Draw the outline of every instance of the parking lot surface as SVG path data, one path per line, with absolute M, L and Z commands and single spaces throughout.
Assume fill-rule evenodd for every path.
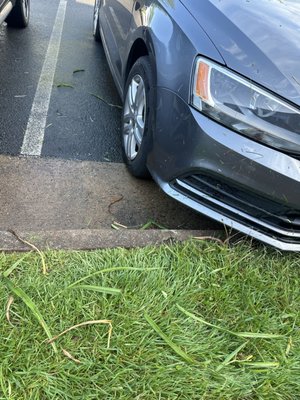
M 101 44 L 95 42 L 92 35 L 93 0 L 32 0 L 30 26 L 24 30 L 8 29 L 5 25 L 0 28 L 0 155 L 1 187 L 0 230 L 21 229 L 31 231 L 45 229 L 108 229 L 114 221 L 127 226 L 137 227 L 150 221 L 154 221 L 169 229 L 202 229 L 220 227 L 210 220 L 191 211 L 165 196 L 153 182 L 145 182 L 131 178 L 122 163 L 120 134 L 121 102 L 112 80 Z

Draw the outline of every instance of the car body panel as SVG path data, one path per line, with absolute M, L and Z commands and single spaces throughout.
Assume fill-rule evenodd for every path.
M 149 158 L 149 166 L 164 182 L 169 182 L 180 176 L 197 170 L 230 182 L 234 182 L 236 186 L 252 191 L 254 186 L 256 194 L 271 198 L 277 203 L 288 202 L 292 208 L 300 210 L 300 162 L 292 157 L 253 141 L 218 124 L 192 108 L 173 92 L 166 89 L 158 89 L 157 97 L 161 100 L 156 111 L 156 127 L 153 143 L 153 150 Z M 165 126 L 171 119 L 173 123 L 172 129 L 166 131 Z M 174 157 L 178 153 L 181 157 Z
M 103 4 L 100 13 L 100 24 L 102 28 L 103 35 L 106 46 L 109 51 L 109 55 L 115 78 L 120 85 L 122 78 L 122 74 L 123 68 L 122 64 L 124 49 L 126 46 L 132 15 L 131 13 L 133 5 L 133 0 L 127 0 L 122 1 L 116 0 L 103 0 Z
M 107 58 L 119 91 L 122 97 L 132 50 L 139 41 L 145 45 L 155 73 L 155 116 L 152 128 L 152 146 L 149 152 L 147 165 L 154 179 L 165 192 L 179 201 L 227 225 L 284 250 L 300 251 L 300 160 L 296 157 L 271 148 L 235 132 L 210 119 L 191 106 L 191 86 L 196 57 L 200 55 L 230 69 L 296 105 L 300 105 L 300 77 L 298 84 L 300 44 L 300 18 L 291 18 L 290 29 L 295 29 L 295 38 L 286 38 L 290 9 L 283 8 L 286 3 L 292 4 L 291 0 L 283 3 L 272 0 L 254 0 L 250 2 L 242 0 L 157 0 L 151 1 L 103 0 L 104 5 L 100 13 L 101 34 Z M 108 27 L 108 12 L 106 8 L 111 1 L 126 5 L 132 4 L 132 17 L 117 18 L 121 26 Z M 283 51 L 279 46 L 276 53 L 276 43 L 284 46 Z M 287 47 L 290 42 L 290 58 Z M 255 29 L 256 17 L 259 27 Z M 268 5 L 272 9 L 268 15 Z
M 142 27 L 145 35 L 148 31 L 151 38 L 152 45 L 157 67 L 157 86 L 166 87 L 174 91 L 187 100 L 189 97 L 189 86 L 195 55 L 200 50 L 209 57 L 222 62 L 222 58 L 214 45 L 197 22 L 190 18 L 190 15 L 180 1 L 160 1 L 154 2 L 145 0 L 140 3 L 141 7 L 134 14 L 132 30 Z
M 104 40 L 112 66 L 112 70 L 119 92 L 123 89 L 126 78 L 126 63 L 131 49 L 135 42 L 140 39 L 146 44 L 149 53 L 155 61 L 154 67 L 157 73 L 157 86 L 166 86 L 175 91 L 187 100 L 189 96 L 189 85 L 182 85 L 182 81 L 190 82 L 191 72 L 195 57 L 197 47 L 204 53 L 222 64 L 223 60 L 215 46 L 196 21 L 192 20 L 189 13 L 179 0 L 155 2 L 144 0 L 138 2 L 132 1 L 132 17 L 130 26 L 128 26 L 128 17 L 124 25 L 122 20 L 122 29 L 123 35 L 114 32 L 120 31 L 120 27 L 116 28 L 115 22 L 110 25 L 111 11 L 107 10 L 111 1 L 123 4 L 123 0 L 103 0 L 103 5 L 100 11 L 100 24 Z M 190 20 L 187 33 L 183 36 L 181 27 L 174 21 L 180 18 Z M 179 50 L 182 57 L 178 58 L 170 51 L 171 47 Z M 195 40 L 191 42 L 189 38 L 194 36 Z M 119 25 L 121 20 L 118 17 Z M 160 64 L 160 68 L 155 67 Z M 118 5 L 117 10 L 121 8 Z
M 198 0 L 181 0 L 217 46 L 228 67 L 278 94 L 296 104 L 300 106 L 300 70 L 299 66 L 300 52 L 300 30 L 299 25 L 300 5 L 299 1 L 256 0 L 248 1 L 243 0 L 239 1 L 231 0 L 222 1 L 216 0 L 202 0 L 200 8 Z
M 153 149 L 149 156 L 149 168 L 155 180 L 164 191 L 175 199 L 211 217 L 220 222 L 283 250 L 300 251 L 300 230 L 291 228 L 280 228 L 280 218 L 290 214 L 290 220 L 300 215 L 300 162 L 285 154 L 277 152 L 227 129 L 219 125 L 190 107 L 178 96 L 173 92 L 162 88 L 157 91 L 161 102 L 156 112 L 156 129 L 154 134 Z M 248 203 L 252 204 L 252 200 L 260 199 L 261 207 L 256 207 L 247 215 L 243 207 L 233 208 L 230 202 L 226 203 L 223 195 L 211 197 L 205 192 L 192 193 L 191 187 L 181 191 L 181 186 L 185 178 L 195 174 L 214 179 L 220 184 L 224 183 L 234 191 L 242 191 L 248 195 Z M 166 130 L 166 124 L 170 125 L 172 120 L 172 129 Z M 277 227 L 272 221 L 279 222 Z M 286 209 L 284 205 L 288 205 L 288 214 Z

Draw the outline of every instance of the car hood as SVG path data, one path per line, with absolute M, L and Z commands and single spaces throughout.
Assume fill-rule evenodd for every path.
M 292 102 L 300 106 L 300 0 L 295 0 L 180 0 L 185 6 L 211 39 L 228 67 L 286 98 Z

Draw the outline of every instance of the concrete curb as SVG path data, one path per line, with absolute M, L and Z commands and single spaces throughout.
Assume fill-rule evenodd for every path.
M 8 231 L 0 231 L 0 251 L 11 252 L 31 251 L 33 249 L 22 241 L 26 241 L 34 245 L 41 250 L 53 249 L 54 250 L 89 250 L 113 248 L 121 247 L 126 248 L 144 247 L 150 245 L 157 245 L 177 241 L 181 242 L 196 237 L 213 237 L 220 238 L 224 237 L 224 231 L 208 230 L 157 230 L 153 229 L 147 230 L 140 230 L 130 229 L 114 230 L 108 229 L 92 230 L 85 229 L 81 230 L 67 230 L 45 231 L 19 231 L 15 232 L 19 239 L 12 233 Z

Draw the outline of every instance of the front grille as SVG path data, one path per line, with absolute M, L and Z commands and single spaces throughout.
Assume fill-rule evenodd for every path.
M 230 185 L 210 176 L 196 174 L 175 180 L 171 185 L 175 190 L 194 200 L 201 204 L 205 205 L 218 212 L 251 228 L 257 229 L 261 232 L 289 242 L 300 242 L 300 212 L 287 207 L 271 200 L 252 193 L 251 194 L 239 188 Z

